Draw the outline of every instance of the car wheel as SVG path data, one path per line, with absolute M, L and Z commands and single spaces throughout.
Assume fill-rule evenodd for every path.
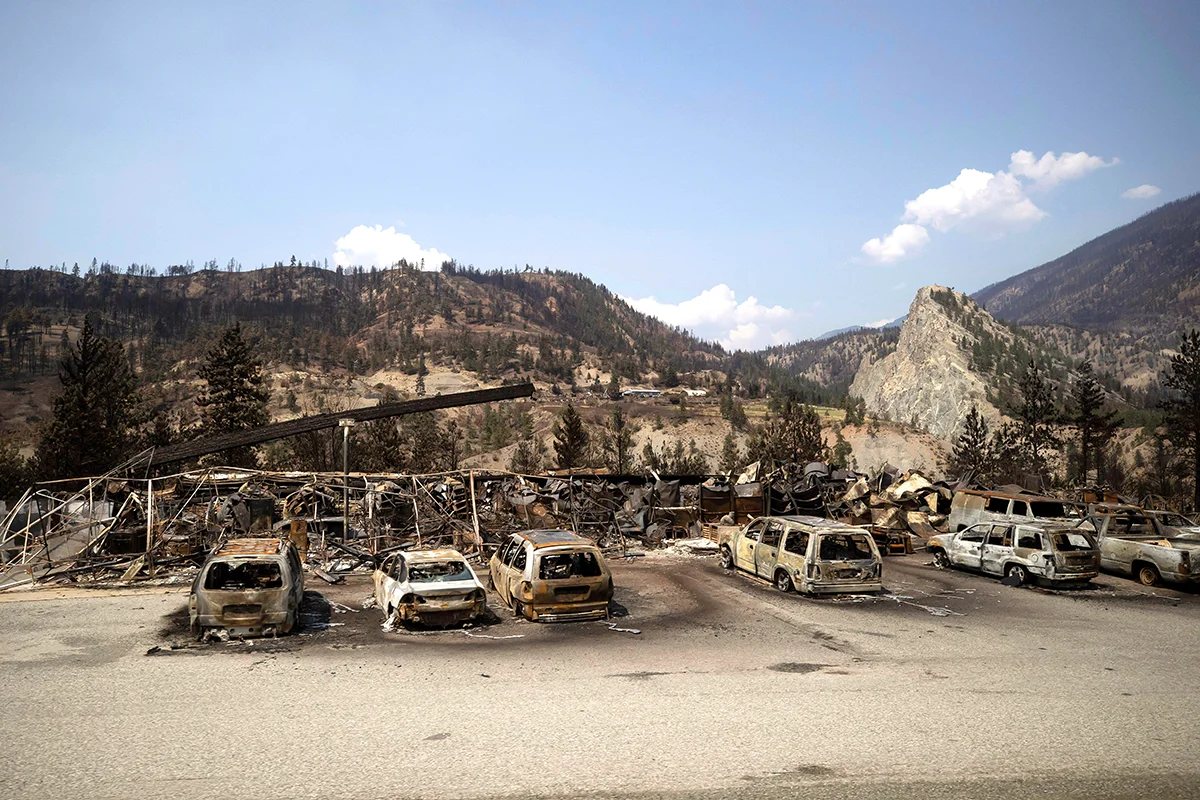
M 734 561 L 732 553 L 727 547 L 722 547 L 720 553 L 720 561 L 722 568 L 729 570 L 734 568 Z
M 951 567 L 951 563 L 946 552 L 942 550 L 937 550 L 934 554 L 933 562 L 935 567 L 943 569 L 947 569 Z
M 1023 565 L 1017 564 L 1010 564 L 1005 571 L 1005 576 L 1013 579 L 1018 586 L 1023 585 L 1028 581 L 1029 575 L 1028 571 Z
M 488 578 L 488 588 L 494 592 L 496 588 L 492 574 L 489 571 Z
M 778 590 L 784 593 L 791 593 L 794 587 L 791 579 L 784 570 L 778 570 L 775 579 L 775 585 Z
M 1156 567 L 1150 564 L 1143 564 L 1139 566 L 1136 575 L 1137 579 L 1142 585 L 1151 587 L 1158 586 L 1161 582 L 1161 577 Z

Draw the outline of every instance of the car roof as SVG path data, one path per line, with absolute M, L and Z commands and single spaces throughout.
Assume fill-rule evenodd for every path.
M 456 560 L 465 560 L 463 556 L 459 551 L 449 548 L 442 549 L 411 551 L 404 551 L 402 554 L 405 560 L 409 562 L 439 561 Z
M 1031 493 L 1016 493 L 1003 491 L 983 490 L 965 489 L 960 491 L 956 494 L 959 494 L 986 497 L 991 497 L 1014 500 L 1020 500 L 1028 502 L 1050 502 L 1061 503 L 1065 505 L 1070 505 L 1071 501 L 1066 501 L 1059 498 Z
M 793 525 L 798 525 L 812 529 L 816 532 L 859 533 L 868 533 L 864 528 L 854 526 L 836 520 L 802 515 L 762 516 L 758 519 L 783 521 Z
M 516 533 L 515 535 L 531 543 L 534 548 L 569 545 L 595 546 L 592 541 L 569 531 L 561 530 L 530 530 Z
M 283 540 L 276 538 L 240 538 L 227 540 L 213 555 L 218 556 L 256 556 L 279 555 L 287 545 Z

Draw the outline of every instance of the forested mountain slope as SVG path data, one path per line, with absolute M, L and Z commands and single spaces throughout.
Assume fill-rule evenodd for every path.
M 998 318 L 1024 326 L 1046 346 L 1059 348 L 1074 358 L 1092 357 L 1099 369 L 1116 377 L 1127 389 L 1155 389 L 1156 377 L 1166 365 L 1162 350 L 1176 347 L 1181 333 L 1200 322 L 1200 193 L 1169 203 L 1058 258 L 977 292 L 974 297 Z

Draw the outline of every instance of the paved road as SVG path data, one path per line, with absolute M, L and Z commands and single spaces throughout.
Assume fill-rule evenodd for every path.
M 108 798 L 690 797 L 783 798 L 1197 797 L 1200 793 L 1197 694 L 1200 679 L 1199 597 L 1105 577 L 1097 589 L 1058 593 L 1002 586 L 990 578 L 934 570 L 921 555 L 886 560 L 884 597 L 815 600 L 781 594 L 750 578 L 723 573 L 712 560 L 660 555 L 615 567 L 619 601 L 630 613 L 615 623 L 642 633 L 612 632 L 606 624 L 534 625 L 500 612 L 500 623 L 469 631 L 384 633 L 379 611 L 360 607 L 371 591 L 366 575 L 336 587 L 310 585 L 306 633 L 274 641 L 183 646 L 183 595 L 177 587 L 111 596 L 82 592 L 0 595 L 0 689 L 6 702 L 5 770 L 0 797 Z

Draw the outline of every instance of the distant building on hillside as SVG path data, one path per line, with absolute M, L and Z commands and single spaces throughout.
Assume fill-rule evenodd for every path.
M 658 397 L 662 394 L 661 390 L 640 388 L 630 388 L 622 391 L 620 396 L 628 398 L 654 398 Z

